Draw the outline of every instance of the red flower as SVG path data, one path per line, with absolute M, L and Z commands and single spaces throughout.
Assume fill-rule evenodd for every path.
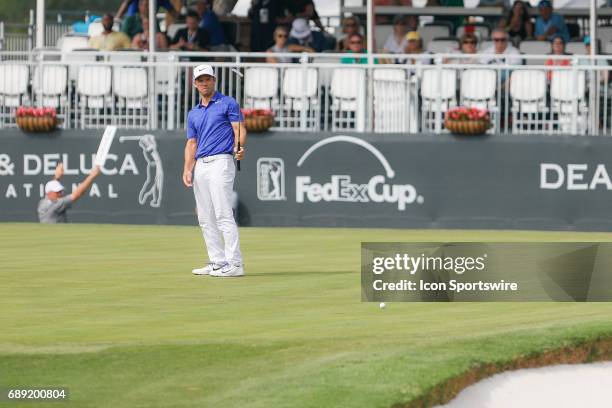
M 462 107 L 456 107 L 448 110 L 447 115 L 449 119 L 462 121 L 465 120 L 489 120 L 489 112 L 485 109 L 481 109 L 477 107 Z

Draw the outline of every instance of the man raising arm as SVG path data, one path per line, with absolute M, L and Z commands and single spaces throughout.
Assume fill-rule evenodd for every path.
M 64 168 L 62 162 L 56 166 L 54 179 L 45 184 L 45 197 L 39 201 L 37 210 L 40 223 L 67 223 L 67 210 L 86 193 L 91 186 L 94 180 L 100 173 L 100 169 L 97 165 L 92 169 L 90 173 L 69 196 L 64 196 L 64 186 L 59 182 L 64 174 Z

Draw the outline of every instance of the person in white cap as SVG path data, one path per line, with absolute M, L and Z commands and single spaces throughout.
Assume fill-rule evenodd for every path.
M 235 99 L 216 91 L 216 77 L 211 65 L 199 65 L 194 69 L 193 76 L 194 85 L 200 96 L 200 102 L 188 113 L 187 138 L 184 155 L 183 183 L 187 187 L 193 187 L 197 208 L 197 215 L 207 249 L 209 262 L 202 268 L 193 269 L 192 274 L 226 277 L 244 276 L 244 267 L 240 247 L 238 229 L 232 212 L 233 188 L 235 173 L 234 156 L 238 161 L 243 159 L 247 133 L 239 106 Z M 237 149 L 239 136 L 241 149 Z
M 64 195 L 64 187 L 60 181 L 64 174 L 64 168 L 62 162 L 56 166 L 54 179 L 46 183 L 45 188 L 45 197 L 39 201 L 37 210 L 40 223 L 67 223 L 67 210 L 78 200 L 83 196 L 92 184 L 94 180 L 100 173 L 100 169 L 97 165 L 92 169 L 89 175 L 78 186 L 70 195 Z
M 327 49 L 331 49 L 332 48 L 329 42 L 321 32 L 317 31 L 312 31 L 307 20 L 303 18 L 298 18 L 293 21 L 289 35 L 288 46 L 289 51 L 294 52 L 321 52 Z

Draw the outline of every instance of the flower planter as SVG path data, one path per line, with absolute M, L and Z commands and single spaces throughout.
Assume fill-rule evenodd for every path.
M 19 107 L 16 112 L 16 125 L 22 130 L 26 132 L 48 132 L 56 129 L 59 122 L 54 108 L 41 108 Z
M 274 116 L 271 110 L 267 109 L 242 109 L 242 114 L 243 112 L 246 127 L 249 132 L 263 132 L 267 130 L 274 125 Z
M 245 126 L 249 132 L 262 132 L 268 130 L 273 125 L 274 119 L 272 116 L 250 116 L 245 118 Z
M 48 132 L 56 129 L 59 120 L 55 117 L 46 116 L 44 117 L 36 117 L 28 116 L 26 117 L 20 117 L 16 118 L 16 123 L 20 129 L 26 132 Z
M 491 122 L 489 113 L 486 109 L 482 109 L 474 107 L 454 107 L 456 108 L 449 109 L 445 116 L 444 125 L 446 129 L 455 134 L 470 135 L 479 135 L 485 133 L 491 126 Z
M 490 120 L 459 120 L 445 119 L 445 125 L 446 129 L 456 134 L 471 135 L 477 135 L 485 133 L 491 126 Z

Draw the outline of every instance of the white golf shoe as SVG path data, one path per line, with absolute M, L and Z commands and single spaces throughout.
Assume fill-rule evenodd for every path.
M 229 263 L 220 269 L 214 270 L 210 272 L 210 276 L 221 277 L 237 277 L 244 276 L 244 271 L 243 264 L 235 263 Z
M 207 265 L 201 268 L 197 268 L 192 270 L 193 275 L 212 275 L 212 272 L 221 270 L 222 269 L 224 265 L 220 264 L 212 263 L 208 263 Z

